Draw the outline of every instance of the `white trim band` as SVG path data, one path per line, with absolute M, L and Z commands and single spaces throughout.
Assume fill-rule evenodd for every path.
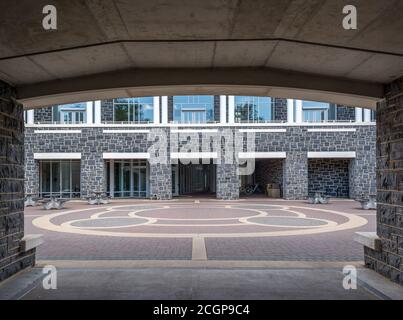
M 81 153 L 34 153 L 34 159 L 37 160 L 66 160 L 77 159 L 81 159 Z
M 352 151 L 354 152 L 346 151 L 348 152 L 308 152 L 308 158 L 356 158 L 356 152 Z
M 285 159 L 286 157 L 286 152 L 239 152 L 239 155 L 238 155 L 240 159 Z
M 218 156 L 217 152 L 172 152 L 171 155 L 171 159 L 208 159 L 206 158 L 214 159 L 218 157 Z
M 356 129 L 354 128 L 317 128 L 313 129 L 307 129 L 307 132 L 356 132 Z
M 171 133 L 217 133 L 218 131 L 218 129 L 171 129 Z
M 244 133 L 250 132 L 257 133 L 284 133 L 288 130 L 284 129 L 240 129 L 239 132 Z
M 150 159 L 150 154 L 148 153 L 143 153 L 139 152 L 137 153 L 103 153 L 103 159 Z
M 127 129 L 129 130 L 121 129 L 105 129 L 104 128 L 103 133 L 111 134 L 118 133 L 148 133 L 151 131 L 149 130 L 143 130 L 139 129 L 137 130 L 133 130 Z
M 80 134 L 83 132 L 80 130 L 34 130 L 34 133 L 37 134 Z

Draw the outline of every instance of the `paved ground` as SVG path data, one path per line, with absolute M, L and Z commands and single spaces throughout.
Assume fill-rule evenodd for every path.
M 154 260 L 254 260 L 323 261 L 352 261 L 363 260 L 363 247 L 351 240 L 355 231 L 375 231 L 375 211 L 364 211 L 358 208 L 359 203 L 348 200 L 334 200 L 328 205 L 310 205 L 303 201 L 266 200 L 261 198 L 228 202 L 211 199 L 187 199 L 160 202 L 139 200 L 117 201 L 105 206 L 90 206 L 82 202 L 68 202 L 65 210 L 55 211 L 44 211 L 41 207 L 27 208 L 25 214 L 25 233 L 39 233 L 44 234 L 45 243 L 38 249 L 38 260 L 56 260 L 93 260 L 114 259 L 135 260 L 139 259 Z

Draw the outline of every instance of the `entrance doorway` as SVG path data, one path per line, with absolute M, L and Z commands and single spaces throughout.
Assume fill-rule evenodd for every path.
M 134 159 L 132 160 L 111 160 L 106 162 L 107 193 L 112 197 L 127 198 L 144 198 L 148 196 L 149 184 L 147 160 L 138 160 Z
M 172 191 L 173 195 L 203 194 L 212 194 L 216 192 L 216 165 L 212 164 L 190 164 L 186 165 L 182 164 L 173 165 L 172 170 Z

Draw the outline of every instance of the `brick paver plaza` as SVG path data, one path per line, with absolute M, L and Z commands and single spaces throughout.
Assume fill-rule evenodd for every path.
M 340 261 L 356 261 L 364 259 L 362 245 L 353 242 L 353 236 L 355 231 L 373 231 L 375 227 L 375 211 L 365 211 L 360 209 L 358 203 L 350 200 L 333 200 L 329 205 L 310 205 L 305 201 L 294 201 L 254 199 L 225 202 L 212 199 L 194 199 L 190 198 L 162 202 L 139 200 L 115 200 L 110 205 L 91 206 L 83 202 L 68 202 L 64 210 L 46 211 L 39 207 L 27 208 L 25 214 L 25 225 L 26 233 L 43 233 L 45 242 L 38 250 L 38 260 L 58 259 L 73 260 L 133 259 L 162 260 L 273 260 Z

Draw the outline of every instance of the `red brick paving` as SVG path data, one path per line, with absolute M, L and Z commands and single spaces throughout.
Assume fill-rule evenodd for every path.
M 358 202 L 334 200 L 332 204 L 313 206 L 316 208 L 346 212 L 361 215 L 368 220 L 368 224 L 359 228 L 321 234 L 294 236 L 246 238 L 206 238 L 206 248 L 209 259 L 232 260 L 363 260 L 363 247 L 352 240 L 355 231 L 375 231 L 375 211 L 365 211 L 358 209 Z M 192 253 L 192 238 L 134 238 L 82 235 L 49 231 L 33 226 L 31 221 L 41 215 L 51 214 L 63 211 L 44 211 L 39 207 L 26 209 L 25 216 L 25 233 L 43 233 L 45 242 L 38 250 L 38 259 L 171 259 L 191 259 Z M 189 216 L 193 218 L 203 218 L 214 217 L 214 211 L 208 208 L 216 204 L 221 205 L 226 204 L 234 206 L 239 205 L 245 206 L 249 204 L 247 201 L 227 202 L 207 199 L 196 205 L 193 200 L 187 201 L 184 205 L 199 208 L 195 210 L 173 208 L 140 213 L 138 215 L 151 216 L 183 218 Z M 157 233 L 166 232 L 173 233 L 188 230 L 195 232 L 236 232 L 249 232 L 275 230 L 283 228 L 253 226 L 219 227 L 187 227 L 188 221 L 181 221 L 185 226 L 175 227 L 148 227 L 122 228 L 117 231 L 138 230 L 145 229 Z M 345 221 L 345 218 L 327 213 L 308 210 L 310 205 L 303 201 L 276 201 L 257 198 L 250 203 L 252 207 L 258 204 L 293 206 L 299 206 L 308 208 L 297 210 L 319 218 L 331 219 L 340 223 Z M 74 209 L 94 209 L 90 211 L 77 212 L 66 217 L 55 218 L 52 222 L 59 223 L 69 220 L 86 218 L 90 214 L 100 211 L 100 207 L 90 206 L 84 203 L 68 202 L 64 211 Z M 160 202 L 131 201 L 114 201 L 109 206 L 128 205 L 133 204 L 156 205 Z M 216 218 L 231 217 L 230 209 L 217 209 Z M 233 209 L 234 215 L 250 216 L 251 211 Z M 184 206 L 175 201 L 167 202 L 162 205 Z M 232 223 L 237 220 L 221 220 L 216 223 Z M 126 215 L 128 211 L 122 210 L 118 215 Z M 110 212 L 107 216 L 116 216 L 116 212 Z M 207 224 L 211 222 L 198 221 L 197 223 Z M 173 221 L 165 221 L 162 223 L 170 223 Z

